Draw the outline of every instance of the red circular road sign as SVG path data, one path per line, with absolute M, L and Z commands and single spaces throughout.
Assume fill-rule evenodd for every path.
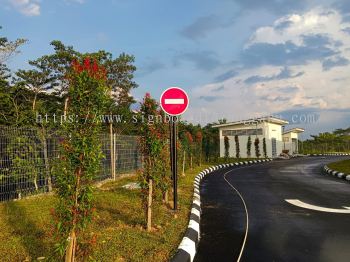
M 187 108 L 189 103 L 189 99 L 187 93 L 182 89 L 178 87 L 170 87 L 163 92 L 160 98 L 160 104 L 162 108 L 166 113 L 170 115 L 175 116 L 182 114 L 186 111 Z

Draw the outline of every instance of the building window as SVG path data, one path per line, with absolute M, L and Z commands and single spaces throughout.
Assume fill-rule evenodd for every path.
M 256 128 L 252 129 L 248 129 L 230 130 L 223 130 L 222 132 L 222 136 L 234 136 L 236 135 L 241 136 L 258 135 L 263 135 L 263 129 L 261 128 L 255 129 Z

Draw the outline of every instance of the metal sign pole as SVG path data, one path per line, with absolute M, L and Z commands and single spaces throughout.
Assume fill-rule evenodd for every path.
M 182 89 L 178 87 L 170 87 L 163 92 L 160 98 L 160 103 L 162 110 L 166 113 L 171 116 L 170 119 L 170 148 L 171 168 L 173 184 L 173 210 L 176 211 L 177 209 L 177 148 L 177 131 L 176 133 L 177 125 L 177 117 L 185 112 L 189 104 L 189 99 L 187 93 Z
M 170 132 L 169 136 L 169 140 L 170 148 L 169 146 L 170 151 L 169 149 L 170 157 L 170 163 L 171 173 L 173 170 L 173 160 L 172 145 L 172 136 L 173 138 L 172 129 L 172 116 L 170 116 L 169 125 L 169 132 Z M 173 176 L 170 178 L 173 179 Z
M 173 184 L 173 202 L 174 200 L 173 207 L 174 211 L 178 210 L 177 209 L 177 140 L 176 129 L 177 125 L 176 120 L 176 116 L 172 116 L 171 121 L 171 139 L 171 165 Z

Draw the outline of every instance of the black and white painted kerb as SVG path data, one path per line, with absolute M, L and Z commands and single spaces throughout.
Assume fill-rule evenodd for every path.
M 202 171 L 195 177 L 194 184 L 194 188 L 193 199 L 188 227 L 175 255 L 171 260 L 173 262 L 192 262 L 195 256 L 197 248 L 200 238 L 200 221 L 201 211 L 200 192 L 199 188 L 202 180 L 205 176 L 211 173 L 216 170 L 223 168 L 237 166 L 248 165 L 270 161 L 273 159 L 264 159 L 262 160 L 255 160 L 219 165 L 210 167 Z
M 307 156 L 349 156 L 350 154 L 350 153 L 327 153 L 323 154 L 307 154 Z
M 343 173 L 335 170 L 330 169 L 326 164 L 324 167 L 324 172 L 325 170 L 324 174 L 328 174 L 341 179 L 346 179 L 344 180 L 350 181 L 350 174 Z

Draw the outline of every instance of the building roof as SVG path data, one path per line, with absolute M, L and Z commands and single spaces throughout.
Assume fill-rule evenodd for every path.
M 255 118 L 244 120 L 237 121 L 221 124 L 215 125 L 212 127 L 218 127 L 218 128 L 222 127 L 238 125 L 244 124 L 247 125 L 255 125 L 255 123 L 259 123 L 257 124 L 264 122 L 272 123 L 276 124 L 283 125 L 289 124 L 290 123 L 286 120 L 281 119 L 276 117 L 268 116 L 265 117 Z
M 294 128 L 287 130 L 282 133 L 282 134 L 293 133 L 301 133 L 305 131 L 303 128 Z

